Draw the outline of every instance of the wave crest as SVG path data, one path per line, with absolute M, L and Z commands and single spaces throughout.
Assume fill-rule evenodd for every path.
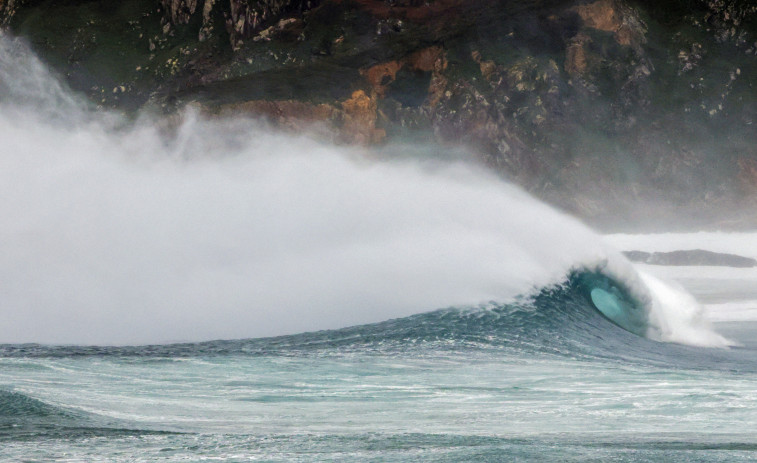
M 161 122 L 145 114 L 135 122 L 79 104 L 20 42 L 0 34 L 0 134 L 4 147 L 0 156 L 0 251 L 1 343 L 133 344 L 272 336 L 370 323 L 445 307 L 469 305 L 494 300 L 503 304 L 562 281 L 571 269 L 609 261 L 605 274 L 632 287 L 639 300 L 649 300 L 649 330 L 642 334 L 637 321 L 615 319 L 620 326 L 655 339 L 685 342 L 689 335 L 677 328 L 687 320 L 662 317 L 672 302 L 657 284 L 651 294 L 625 259 L 603 244 L 600 238 L 576 220 L 558 212 L 470 162 L 400 159 L 408 147 L 390 146 L 381 153 L 330 145 L 311 138 L 275 133 L 258 122 L 240 119 L 208 120 L 189 112 L 170 137 L 157 128 Z M 413 147 L 414 151 L 437 159 L 439 147 Z

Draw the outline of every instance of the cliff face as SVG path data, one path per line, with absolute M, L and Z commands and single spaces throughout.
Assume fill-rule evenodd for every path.
M 757 194 L 757 150 L 755 77 L 757 70 L 757 7 L 745 0 L 676 0 L 662 4 L 648 0 L 533 0 L 527 1 L 429 0 L 124 0 L 116 10 L 105 0 L 0 0 L 3 24 L 16 34 L 27 37 L 36 49 L 78 89 L 102 106 L 135 109 L 146 105 L 168 111 L 196 101 L 212 114 L 249 113 L 260 115 L 285 128 L 299 130 L 313 123 L 332 128 L 325 133 L 342 143 L 376 144 L 406 139 L 470 145 L 488 165 L 545 199 L 597 223 L 624 219 L 645 221 L 673 215 L 675 222 L 735 220 L 752 225 L 751 217 L 739 217 L 729 211 L 753 211 Z

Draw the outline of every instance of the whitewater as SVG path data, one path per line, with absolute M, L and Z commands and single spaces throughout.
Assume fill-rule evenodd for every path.
M 168 118 L 147 112 L 130 117 L 94 107 L 69 91 L 21 41 L 0 35 L 0 397 L 0 459 L 87 461 L 332 461 L 535 461 L 552 460 L 745 461 L 757 446 L 757 438 L 746 431 L 757 422 L 751 311 L 740 310 L 740 326 L 728 325 L 724 309 L 748 300 L 733 291 L 710 294 L 726 280 L 749 286 L 754 274 L 633 265 L 619 252 L 688 244 L 687 236 L 601 236 L 479 166 L 464 148 L 398 145 L 374 149 L 340 146 L 308 134 L 280 133 L 257 119 L 208 117 L 192 107 Z M 754 250 L 752 235 L 721 234 L 712 243 L 699 239 L 701 247 L 719 251 L 726 242 L 746 256 Z

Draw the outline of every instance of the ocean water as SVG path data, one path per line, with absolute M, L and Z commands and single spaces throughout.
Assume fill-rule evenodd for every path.
M 132 120 L 90 105 L 69 92 L 20 41 L 0 35 L 0 311 L 0 461 L 285 461 L 669 461 L 673 462 L 752 461 L 757 450 L 756 270 L 710 267 L 659 267 L 630 264 L 619 250 L 657 251 L 698 248 L 757 257 L 757 234 L 599 235 L 472 164 L 463 151 L 439 153 L 440 147 L 392 146 L 376 151 L 334 146 L 325 140 L 277 133 L 259 121 L 207 119 L 190 111 L 170 121 L 145 113 Z
M 129 347 L 6 345 L 0 348 L 0 456 L 7 461 L 494 461 L 747 461 L 754 459 L 757 397 L 754 343 L 748 336 L 752 330 L 732 331 L 744 345 L 725 349 L 656 342 L 631 333 L 610 322 L 592 306 L 583 283 L 575 279 L 519 303 L 466 310 L 448 309 L 357 327 L 263 339 Z

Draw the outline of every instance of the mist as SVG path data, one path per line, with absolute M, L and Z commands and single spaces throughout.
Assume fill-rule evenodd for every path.
M 114 135 L 91 125 L 71 131 L 4 120 L 1 131 L 7 147 L 1 166 L 4 223 L 1 242 L 4 265 L 0 271 L 6 318 L 0 337 L 4 342 L 58 342 L 133 343 L 274 335 L 366 323 L 452 305 L 506 300 L 564 275 L 567 266 L 586 257 L 588 233 L 583 227 L 481 171 L 463 164 L 424 166 L 409 162 L 367 162 L 357 153 L 309 140 L 267 133 L 251 124 L 243 139 L 227 139 L 223 124 L 189 119 L 180 130 L 187 136 L 166 144 L 155 131 L 145 126 Z
M 364 324 L 446 307 L 469 307 L 494 301 L 504 303 L 564 280 L 570 269 L 602 265 L 628 281 L 636 280 L 630 265 L 580 222 L 556 211 L 472 163 L 441 152 L 437 161 L 405 155 L 430 149 L 416 146 L 389 146 L 380 158 L 365 149 L 335 146 L 304 135 L 281 134 L 256 121 L 238 118 L 209 120 L 188 109 L 168 131 L 164 120 L 145 114 L 134 121 L 86 105 L 67 92 L 19 42 L 4 40 L 0 56 L 4 94 L 0 102 L 0 213 L 5 218 L 0 226 L 1 343 L 139 344 L 271 336 Z M 656 337 L 678 341 L 670 329 L 658 329 Z M 30 73 L 31 79 L 13 79 L 8 70 Z M 33 93 L 25 82 L 36 82 Z

